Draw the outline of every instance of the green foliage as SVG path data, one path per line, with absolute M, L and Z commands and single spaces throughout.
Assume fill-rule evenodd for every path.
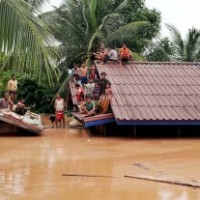
M 156 42 L 152 43 L 150 43 L 149 47 L 146 51 L 145 53 L 145 57 L 150 61 L 159 61 L 161 62 L 170 61 L 173 54 L 173 49 L 172 44 L 167 37 L 166 38 L 160 39 Z
M 167 25 L 168 29 L 170 30 L 171 36 L 170 38 L 165 38 L 155 43 L 151 43 L 151 45 L 146 51 L 146 56 L 148 60 L 155 61 L 175 61 L 192 62 L 199 61 L 200 59 L 200 30 L 198 30 L 194 28 L 189 29 L 187 35 L 185 39 L 182 38 L 181 34 L 177 28 L 175 26 L 171 25 Z
M 181 34 L 178 30 L 177 28 L 172 25 L 167 25 L 167 26 L 170 31 L 171 35 L 171 39 L 174 50 L 173 58 L 176 60 L 180 61 L 184 61 L 189 62 L 198 61 L 200 58 L 200 30 L 198 30 L 194 28 L 189 29 L 185 41 L 182 37 Z
M 33 5 L 37 4 L 38 5 L 44 1 L 40 0 L 27 0 L 28 4 L 23 0 L 1 0 L 0 3 L 0 72 L 7 70 L 15 70 L 15 72 L 23 73 L 30 77 L 36 77 L 38 82 L 41 83 L 42 77 L 46 75 L 47 84 L 52 85 L 56 79 L 58 81 L 58 71 L 55 65 L 58 55 L 59 57 L 58 49 L 54 48 L 54 50 L 46 47 L 52 45 L 52 38 L 51 34 L 49 30 L 45 25 L 43 21 L 37 17 L 38 13 L 38 9 L 34 9 L 34 14 L 33 11 Z
M 50 87 L 38 85 L 37 81 L 30 79 L 24 78 L 26 79 L 22 79 L 19 81 L 18 94 L 18 99 L 23 98 L 25 99 L 26 106 L 27 105 L 32 107 L 31 110 L 41 113 L 52 113 L 54 110 L 52 101 L 57 91 L 60 86 L 58 83 L 58 85 L 54 85 L 54 87 Z
M 145 39 L 150 39 L 158 33 L 160 21 L 160 14 L 155 11 L 150 10 L 145 7 L 143 0 L 120 0 L 116 1 L 110 0 L 65 0 L 59 9 L 49 13 L 44 14 L 40 17 L 44 19 L 55 36 L 61 43 L 60 47 L 63 54 L 63 62 L 65 66 L 69 66 L 74 62 L 79 62 L 83 59 L 87 59 L 92 50 L 96 50 L 99 45 L 99 42 L 105 42 L 107 45 L 114 44 L 119 47 L 125 41 L 132 50 L 138 53 L 142 52 L 146 43 Z M 142 59 L 140 55 L 136 54 L 138 59 Z

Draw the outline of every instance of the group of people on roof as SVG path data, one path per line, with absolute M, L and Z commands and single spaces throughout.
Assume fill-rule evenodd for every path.
M 102 72 L 99 76 L 95 66 L 93 63 L 90 68 L 84 63 L 79 67 L 75 66 L 73 70 L 73 80 L 75 85 L 76 91 L 76 95 L 72 98 L 76 98 L 76 107 L 78 112 L 82 113 L 86 117 L 94 115 L 97 113 L 102 113 L 104 114 L 110 112 L 110 103 L 113 95 L 112 94 L 111 85 L 110 81 L 106 77 L 106 72 Z M 101 43 L 98 51 L 92 54 L 91 59 L 92 61 L 96 60 L 98 63 L 103 64 L 107 63 L 109 61 L 118 63 L 122 63 L 126 62 L 133 61 L 131 52 L 129 48 L 124 43 L 118 52 L 112 45 L 109 49 L 106 47 L 104 43 Z
M 122 45 L 118 52 L 117 51 L 112 44 L 109 48 L 106 47 L 104 43 L 101 43 L 98 51 L 92 54 L 91 59 L 94 60 L 99 60 L 101 64 L 104 64 L 108 62 L 108 61 L 121 63 L 125 63 L 129 61 L 133 62 L 132 55 L 132 54 L 129 48 L 124 44 Z
M 76 67 L 73 73 L 73 77 L 74 85 L 76 89 L 76 93 L 74 97 L 72 97 L 76 99 L 76 105 L 77 111 L 85 115 L 83 116 L 85 117 L 94 115 L 97 113 L 104 113 L 104 114 L 109 112 L 110 101 L 112 97 L 111 83 L 110 82 L 106 77 L 106 72 L 102 72 L 99 77 L 96 70 L 94 63 L 91 67 L 87 67 L 85 63 L 83 63 L 80 68 Z

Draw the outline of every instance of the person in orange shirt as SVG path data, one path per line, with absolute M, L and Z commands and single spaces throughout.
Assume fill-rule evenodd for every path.
M 132 61 L 132 56 L 131 52 L 129 48 L 128 49 L 125 43 L 124 45 L 123 43 L 122 48 L 120 48 L 119 53 L 118 55 L 121 63 L 123 62 L 124 63 L 125 62 Z

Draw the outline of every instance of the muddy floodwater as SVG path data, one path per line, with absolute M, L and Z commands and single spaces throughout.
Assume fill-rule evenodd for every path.
M 77 129 L 45 129 L 44 133 L 40 136 L 36 137 L 26 137 L 8 136 L 0 137 L 0 200 L 133 200 L 200 200 L 200 189 L 189 187 L 170 184 L 147 181 L 123 177 L 126 175 L 139 175 L 157 177 L 168 180 L 175 180 L 192 183 L 200 185 L 200 139 L 178 139 L 174 138 L 170 139 L 144 139 L 104 137 L 90 137 L 85 130 Z

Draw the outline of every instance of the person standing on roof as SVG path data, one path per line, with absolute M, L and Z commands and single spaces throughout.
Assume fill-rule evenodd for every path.
M 15 101 L 18 87 L 18 80 L 17 82 L 15 74 L 12 74 L 11 79 L 8 81 L 7 88 L 8 91 L 11 99 L 13 102 Z
M 78 71 L 80 71 L 80 77 L 81 83 L 82 85 L 87 84 L 88 80 L 87 80 L 88 66 L 87 68 L 86 63 L 83 63 L 81 67 L 80 67 Z
M 119 52 L 118 56 L 119 54 L 120 63 L 122 63 L 127 62 L 132 60 L 132 56 L 131 52 L 129 48 L 128 49 L 125 43 L 124 45 L 123 43 L 122 48 L 120 48 Z

